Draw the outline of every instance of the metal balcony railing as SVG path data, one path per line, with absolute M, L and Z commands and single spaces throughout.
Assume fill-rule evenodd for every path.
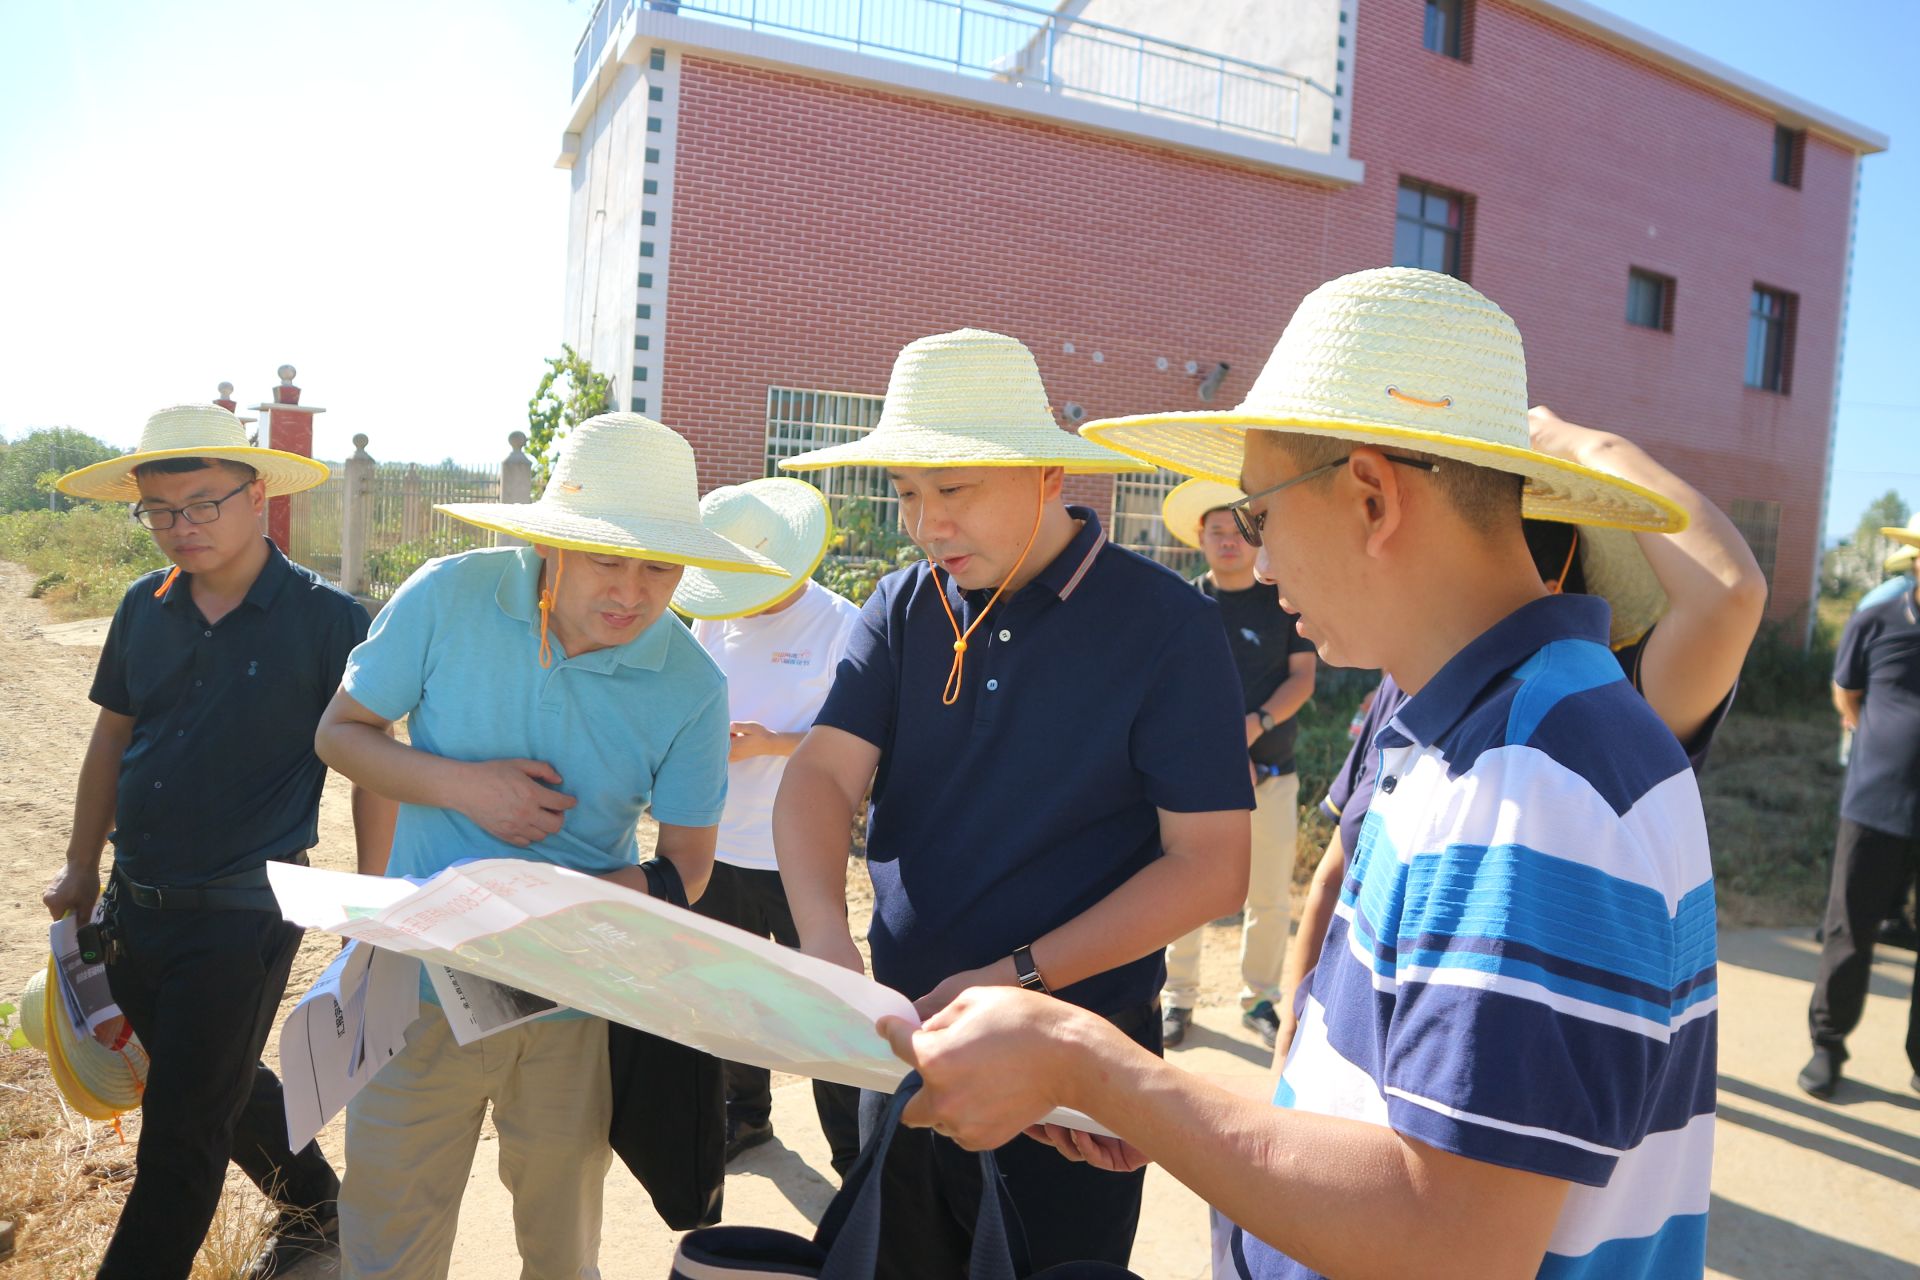
M 1302 94 L 1332 94 L 1327 87 L 1286 71 L 1009 0 L 600 0 L 575 52 L 572 86 L 576 99 L 627 13 L 637 8 L 701 19 L 874 54 L 1225 130 L 1290 143 L 1299 139 Z

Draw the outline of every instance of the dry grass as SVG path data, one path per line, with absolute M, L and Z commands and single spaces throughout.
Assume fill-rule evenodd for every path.
M 1842 770 L 1837 762 L 1838 730 L 1830 717 L 1804 719 L 1743 715 L 1737 707 L 1717 736 L 1700 782 L 1716 873 L 1720 919 L 1724 928 L 1816 923 L 1825 901 L 1828 859 L 1837 826 Z
M 139 1123 L 137 1112 L 122 1118 L 125 1140 L 109 1125 L 91 1123 L 63 1106 L 43 1058 L 38 1052 L 0 1050 L 0 1220 L 15 1222 L 16 1252 L 4 1271 L 9 1280 L 69 1280 L 92 1275 L 110 1238 L 132 1180 Z M 236 1172 L 230 1172 L 226 1190 L 192 1274 L 194 1280 L 236 1280 L 264 1243 L 269 1219 L 264 1199 Z

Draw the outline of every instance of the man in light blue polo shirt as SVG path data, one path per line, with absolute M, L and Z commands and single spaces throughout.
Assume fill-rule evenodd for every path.
M 541 500 L 530 504 L 457 504 L 440 508 L 456 518 L 526 540 L 530 546 L 479 550 L 431 562 L 406 582 L 354 653 L 315 739 L 322 760 L 401 805 L 389 864 L 361 872 L 424 877 L 466 858 L 519 857 L 567 866 L 646 892 L 635 832 L 644 809 L 659 823 L 657 853 L 675 864 L 692 899 L 705 887 L 725 794 L 729 715 L 723 676 L 666 606 L 687 564 L 717 571 L 779 574 L 774 563 L 707 531 L 699 522 L 692 450 L 676 433 L 635 414 L 606 414 L 576 428 Z M 605 1023 L 567 1010 L 460 1047 L 436 1007 L 409 1028 L 406 1048 L 348 1105 L 348 1172 L 340 1196 L 343 1273 L 350 1277 L 445 1277 L 461 1199 L 488 1104 L 499 1134 L 501 1176 L 511 1192 L 525 1275 L 595 1278 L 611 1104 Z M 405 716 L 410 746 L 389 737 L 390 725 Z

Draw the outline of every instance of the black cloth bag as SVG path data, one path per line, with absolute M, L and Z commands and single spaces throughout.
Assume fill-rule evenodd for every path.
M 720 1222 L 725 1178 L 725 1103 L 724 1064 L 712 1055 L 618 1023 L 608 1022 L 608 1044 L 612 1097 L 609 1144 L 646 1190 L 663 1221 L 677 1232 Z M 690 906 L 678 869 L 662 857 L 643 862 L 650 896 L 683 908 Z

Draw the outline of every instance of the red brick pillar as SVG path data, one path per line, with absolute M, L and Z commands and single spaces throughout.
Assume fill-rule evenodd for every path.
M 278 371 L 280 385 L 274 388 L 274 400 L 254 407 L 265 414 L 265 428 L 261 433 L 260 445 L 309 457 L 313 456 L 313 417 L 324 409 L 299 404 L 300 388 L 292 383 L 297 371 L 290 365 L 282 365 Z M 284 553 L 289 549 L 290 531 L 290 511 L 287 497 L 277 497 L 269 500 L 268 534 Z

